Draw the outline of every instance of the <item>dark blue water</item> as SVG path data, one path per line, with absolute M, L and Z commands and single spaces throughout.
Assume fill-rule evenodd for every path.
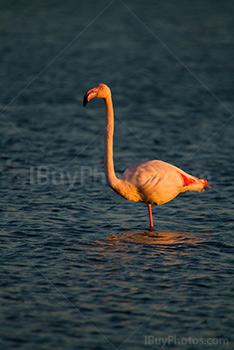
M 59 349 L 155 349 L 160 347 L 178 349 L 231 349 L 233 345 L 233 281 L 232 276 L 234 265 L 233 211 L 234 91 L 234 3 L 230 1 L 107 1 L 2 1 L 0 5 L 0 44 L 1 163 L 1 294 L 0 305 L 1 349 L 40 350 Z M 207 179 L 211 187 L 202 193 L 185 193 L 165 205 L 153 208 L 155 232 L 148 232 L 147 205 L 125 201 L 105 185 L 103 155 L 104 106 L 101 100 L 94 100 L 83 110 L 82 103 L 84 92 L 102 82 L 107 83 L 112 89 L 115 111 L 115 131 L 114 146 L 115 168 L 118 175 L 135 162 L 158 158 L 173 164 L 198 177 Z

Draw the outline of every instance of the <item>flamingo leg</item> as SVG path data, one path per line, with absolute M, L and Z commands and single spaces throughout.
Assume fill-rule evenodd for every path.
M 150 222 L 150 226 L 149 230 L 152 231 L 153 229 L 153 222 L 152 213 L 151 204 L 148 204 L 148 209 Z

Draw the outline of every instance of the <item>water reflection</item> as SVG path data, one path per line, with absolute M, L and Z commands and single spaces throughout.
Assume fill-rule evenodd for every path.
M 181 231 L 165 231 L 157 232 L 143 231 L 138 232 L 120 232 L 116 234 L 111 234 L 105 238 L 100 240 L 96 241 L 97 244 L 110 246 L 114 246 L 118 247 L 127 245 L 131 244 L 154 245 L 158 246 L 163 245 L 174 246 L 180 244 L 197 244 L 203 242 L 205 239 L 195 234 L 188 233 Z
M 207 242 L 207 236 L 200 233 L 195 233 L 179 231 L 164 231 L 158 232 L 142 231 L 136 232 L 132 231 L 124 232 L 123 231 L 113 234 L 111 234 L 104 238 L 90 242 L 87 247 L 87 257 L 95 259 L 95 266 L 104 267 L 107 260 L 109 266 L 116 266 L 119 268 L 120 265 L 131 261 L 139 266 L 141 259 L 145 260 L 147 258 L 149 261 L 146 266 L 159 263 L 161 267 L 168 265 L 177 265 L 184 261 L 184 259 L 191 258 L 199 255 L 202 244 Z

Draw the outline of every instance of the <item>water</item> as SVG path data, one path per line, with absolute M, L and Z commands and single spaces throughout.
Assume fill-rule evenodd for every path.
M 1 349 L 154 349 L 159 347 L 178 349 L 230 349 L 233 338 L 233 205 L 233 155 L 234 137 L 233 68 L 234 6 L 232 1 L 162 2 L 138 1 L 116 2 L 38 1 L 2 2 L 0 11 L 1 59 L 0 75 L 2 86 L 0 91 L 2 156 L 1 167 Z M 152 159 L 160 159 L 171 163 L 198 177 L 208 179 L 211 188 L 202 193 L 185 193 L 165 205 L 153 208 L 155 232 L 147 232 L 148 222 L 146 205 L 126 201 L 108 188 L 104 180 L 103 151 L 104 107 L 101 100 L 94 100 L 83 110 L 82 103 L 84 92 L 103 81 L 112 88 L 115 110 L 115 127 L 114 150 L 116 172 L 120 174 L 134 162 Z

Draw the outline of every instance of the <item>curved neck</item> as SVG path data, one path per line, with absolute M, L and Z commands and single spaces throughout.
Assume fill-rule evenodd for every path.
M 105 145 L 105 151 L 104 155 L 105 161 L 105 173 L 106 179 L 110 187 L 114 189 L 116 189 L 118 185 L 119 179 L 116 177 L 114 169 L 113 154 L 113 144 L 114 122 L 114 114 L 112 101 L 111 94 L 110 94 L 104 99 L 105 102 L 106 114 L 106 118 L 105 139 L 104 137 Z

